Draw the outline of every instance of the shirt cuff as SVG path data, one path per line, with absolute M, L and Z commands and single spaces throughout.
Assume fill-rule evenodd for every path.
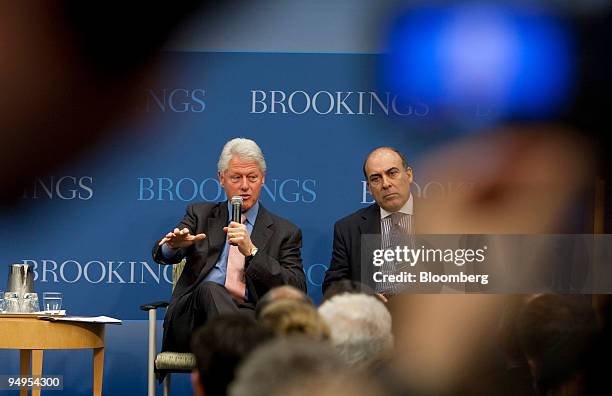
M 171 247 L 166 244 L 168 243 L 164 243 L 161 247 L 162 256 L 166 259 L 167 259 L 171 258 L 175 256 L 178 250 L 178 249 L 171 248 Z

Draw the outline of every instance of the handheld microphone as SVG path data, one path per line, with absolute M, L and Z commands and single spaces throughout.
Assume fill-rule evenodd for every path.
M 241 223 L 241 211 L 243 202 L 243 198 L 240 196 L 233 196 L 231 199 L 232 213 L 231 217 L 231 221 L 239 223 Z
M 233 196 L 231 199 L 231 205 L 232 209 L 231 213 L 231 217 L 230 221 L 234 222 L 241 223 L 241 211 L 243 202 L 243 198 L 240 196 Z M 237 244 L 233 243 L 229 243 L 234 246 Z

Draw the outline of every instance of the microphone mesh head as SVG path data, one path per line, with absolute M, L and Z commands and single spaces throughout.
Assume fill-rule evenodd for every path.
M 233 196 L 231 199 L 231 204 L 234 205 L 242 205 L 243 201 L 243 200 L 242 196 Z

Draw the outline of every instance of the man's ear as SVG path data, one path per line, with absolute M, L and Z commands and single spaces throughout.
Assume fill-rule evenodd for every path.
M 409 179 L 409 183 L 412 183 L 413 181 L 413 171 L 411 167 L 407 167 L 406 170 L 406 174 L 407 174 Z
M 191 382 L 194 396 L 205 396 L 204 386 L 203 385 L 200 380 L 200 376 L 198 371 L 194 370 L 191 374 Z
M 222 187 L 224 184 L 224 180 L 223 173 L 219 170 L 217 173 L 219 181 Z

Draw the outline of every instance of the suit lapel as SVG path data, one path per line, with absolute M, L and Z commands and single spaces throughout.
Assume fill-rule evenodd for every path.
M 359 240 L 357 245 L 360 249 L 357 267 L 353 269 L 356 277 L 366 284 L 370 284 L 371 276 L 374 268 L 370 265 L 372 257 L 373 251 L 381 248 L 380 208 L 377 204 L 373 204 L 362 214 L 359 226 Z M 363 237 L 364 235 L 370 235 L 364 241 Z
M 262 204 L 260 203 L 258 214 L 251 234 L 251 239 L 253 243 L 259 250 L 263 250 L 266 246 L 273 232 L 274 231 L 270 228 L 274 222 L 268 211 L 264 208 Z
M 381 233 L 380 220 L 380 207 L 376 204 L 372 204 L 362 215 L 362 221 L 359 226 L 360 234 L 375 234 L 379 235 Z
M 214 215 L 208 219 L 207 235 L 209 244 L 209 250 L 204 268 L 201 270 L 199 278 L 200 279 L 207 275 L 217 261 L 224 247 L 226 239 L 226 234 L 223 230 L 223 227 L 227 226 L 228 222 L 228 215 L 227 206 L 221 203 L 216 209 Z

